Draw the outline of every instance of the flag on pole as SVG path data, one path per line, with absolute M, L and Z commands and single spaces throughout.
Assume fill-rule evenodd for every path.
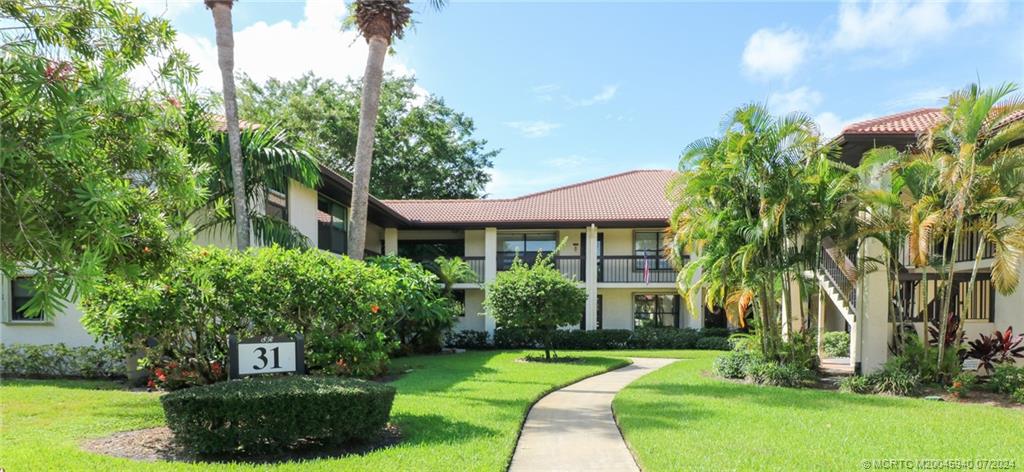
M 645 250 L 644 255 L 644 259 L 643 276 L 645 285 L 650 283 L 650 272 L 649 263 L 646 252 Z

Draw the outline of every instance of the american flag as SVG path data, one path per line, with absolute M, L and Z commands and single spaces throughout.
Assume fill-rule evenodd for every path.
M 645 285 L 650 283 L 650 275 L 649 260 L 645 251 L 644 257 L 643 276 Z

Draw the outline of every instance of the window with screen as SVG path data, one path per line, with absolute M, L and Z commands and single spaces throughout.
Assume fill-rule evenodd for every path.
M 30 279 L 27 277 L 18 277 L 10 280 L 10 291 L 11 295 L 10 316 L 10 321 L 41 321 L 41 317 L 30 317 L 26 315 L 25 310 L 27 304 L 35 292 Z
M 318 248 L 340 254 L 345 254 L 347 250 L 347 229 L 348 207 L 322 196 L 318 200 L 317 222 L 318 228 Z
M 634 314 L 634 327 L 657 327 L 674 326 L 676 322 L 676 318 L 678 311 L 675 294 L 634 294 L 633 302 Z
M 266 193 L 265 206 L 265 212 L 267 216 L 276 218 L 286 222 L 288 221 L 288 197 L 287 190 L 283 191 L 268 188 Z
M 498 233 L 498 270 L 506 270 L 511 267 L 513 261 L 517 255 L 525 262 L 531 264 L 535 261 L 538 254 L 551 254 L 556 248 L 558 243 L 556 232 L 530 232 L 528 233 Z
M 664 256 L 666 246 L 668 242 L 666 236 L 666 232 L 648 231 L 638 231 L 634 233 L 634 268 L 641 271 L 645 266 L 651 270 L 666 270 L 671 269 L 670 263 Z

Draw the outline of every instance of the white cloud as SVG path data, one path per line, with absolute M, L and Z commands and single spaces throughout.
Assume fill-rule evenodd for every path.
M 772 113 L 783 114 L 794 112 L 800 112 L 809 113 L 816 109 L 821 103 L 823 99 L 822 94 L 816 90 L 811 89 L 807 87 L 801 87 L 787 92 L 778 92 L 770 94 L 768 98 L 767 104 Z
M 554 96 L 553 94 L 559 91 L 560 87 L 555 84 L 545 84 L 541 85 L 538 85 L 531 88 L 531 92 L 541 101 L 549 102 L 553 100 Z
M 802 33 L 788 29 L 776 30 L 764 28 L 757 31 L 749 38 L 742 55 L 742 63 L 746 71 L 753 76 L 762 78 L 783 77 L 788 77 L 803 63 L 810 45 L 808 38 Z
M 247 74 L 258 82 L 272 77 L 284 80 L 293 79 L 311 71 L 321 77 L 344 80 L 350 77 L 361 77 L 365 66 L 367 44 L 356 32 L 341 30 L 346 11 L 345 3 L 307 0 L 304 11 L 304 18 L 296 23 L 282 21 L 271 24 L 260 21 L 235 32 L 235 72 Z M 217 62 L 216 43 L 204 36 L 178 34 L 177 43 L 201 69 L 199 80 L 200 86 L 216 90 L 221 90 L 221 79 Z M 385 62 L 385 69 L 404 76 L 412 72 L 390 54 Z M 212 37 L 213 29 L 212 18 L 209 26 Z
M 617 85 L 606 85 L 596 94 L 588 98 L 582 99 L 574 99 L 566 97 L 566 101 L 573 107 L 585 107 L 607 102 L 614 98 L 617 93 L 618 87 Z
M 538 138 L 550 135 L 552 131 L 562 126 L 560 124 L 539 120 L 537 121 L 518 121 L 506 122 L 505 125 L 521 132 L 526 138 Z
M 973 0 L 965 3 L 959 15 L 952 14 L 949 9 L 950 3 L 930 0 L 911 2 L 901 2 L 873 0 L 867 3 L 857 2 L 845 2 L 840 5 L 838 16 L 838 29 L 831 41 L 831 45 L 841 50 L 874 49 L 892 49 L 907 52 L 923 42 L 941 40 L 956 30 L 990 22 L 1000 18 L 1007 7 L 1006 3 L 987 0 Z

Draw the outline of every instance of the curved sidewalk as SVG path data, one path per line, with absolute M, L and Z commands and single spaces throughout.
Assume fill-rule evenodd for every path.
M 611 404 L 616 393 L 637 378 L 672 363 L 678 359 L 632 358 L 632 365 L 586 379 L 549 394 L 536 403 L 529 412 L 513 456 L 509 471 L 515 472 L 558 471 L 640 471 L 627 447 L 613 418 Z

